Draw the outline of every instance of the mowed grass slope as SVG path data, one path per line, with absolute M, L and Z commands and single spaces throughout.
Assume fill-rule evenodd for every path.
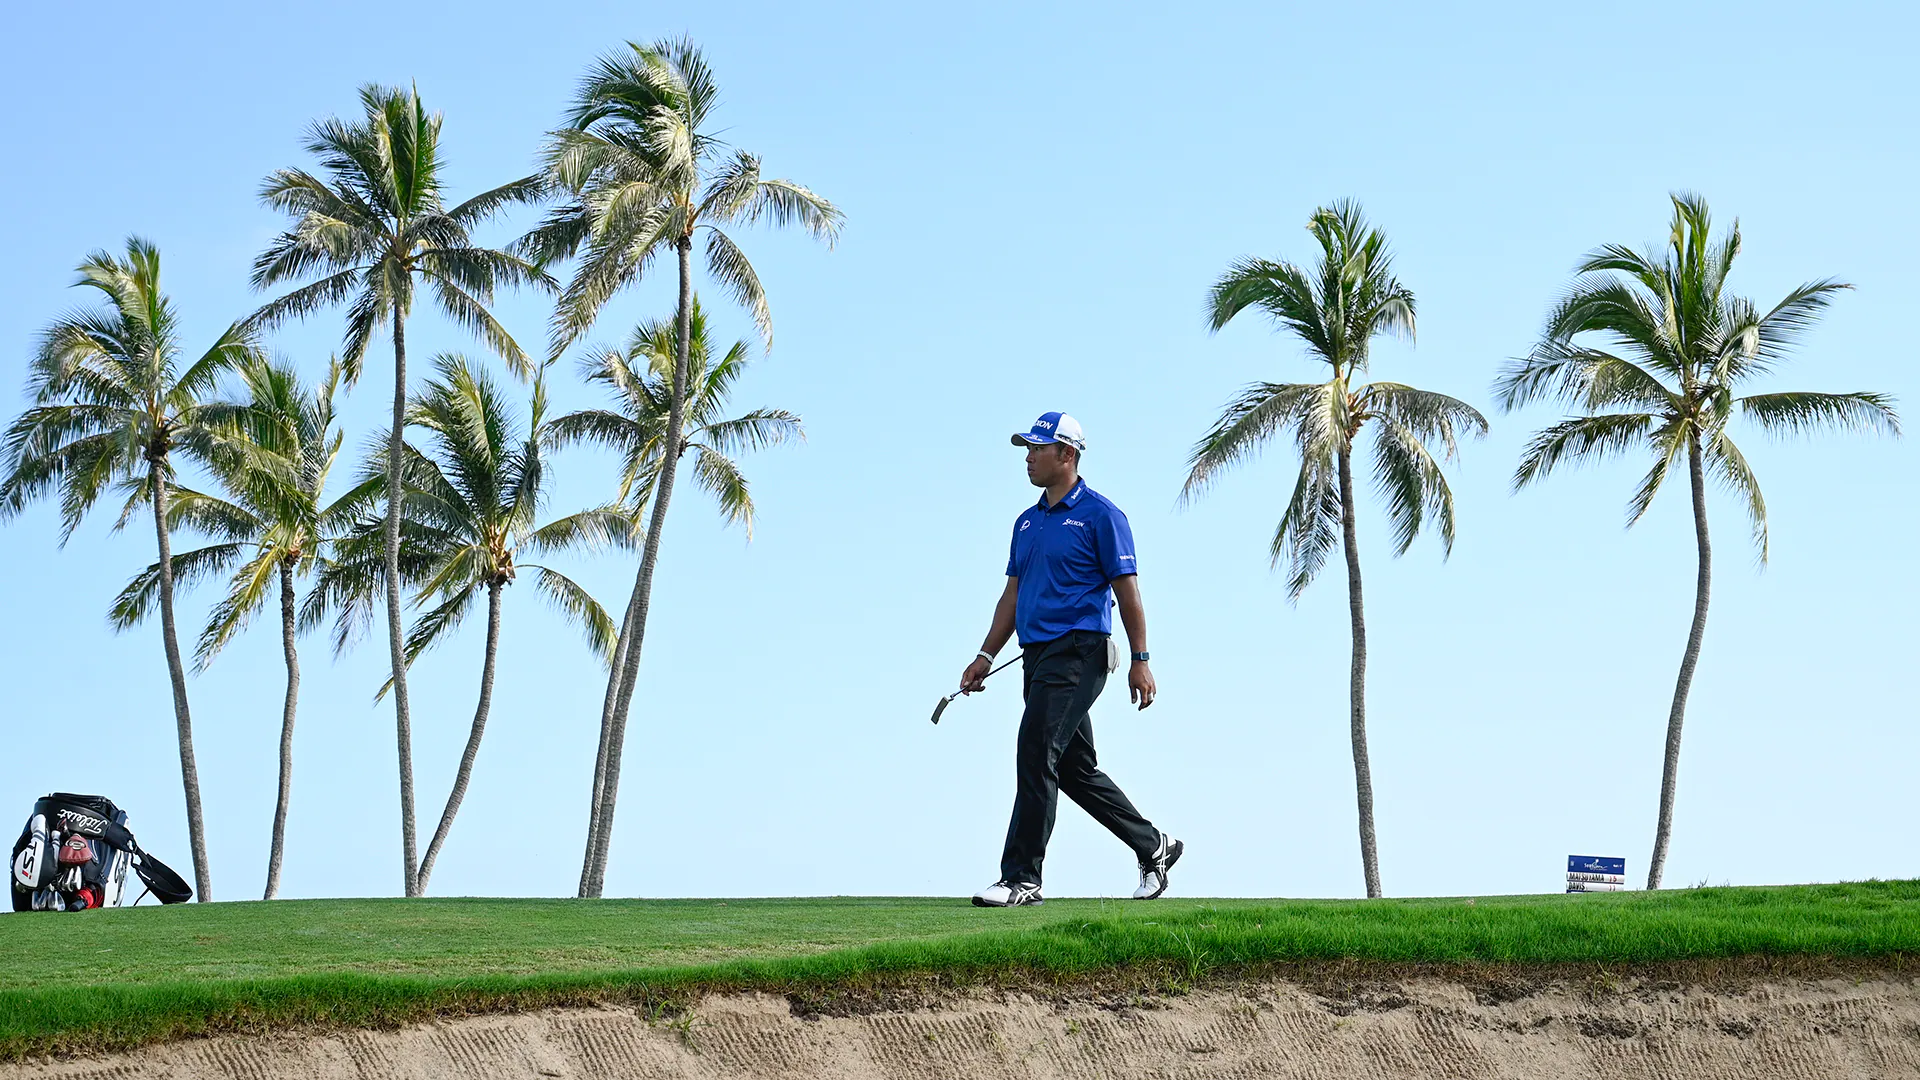
M 1283 964 L 1349 960 L 1405 964 L 1634 964 L 1756 956 L 1920 957 L 1920 880 L 1789 887 L 1688 889 L 1650 893 L 1360 901 L 1198 900 L 1129 901 L 1053 900 L 1038 908 L 986 912 L 956 900 L 872 898 L 593 901 L 474 899 L 288 901 L 0 917 L 0 1058 L 58 1050 L 106 1049 L 212 1031 L 394 1023 L 466 1011 L 612 1000 L 656 1004 L 706 989 L 828 992 L 932 975 L 961 981 L 1013 977 L 1052 979 L 1134 971 L 1184 985 L 1211 975 Z

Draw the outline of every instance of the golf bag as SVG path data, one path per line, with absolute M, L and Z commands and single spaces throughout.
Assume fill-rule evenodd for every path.
M 13 910 L 77 911 L 92 908 L 121 906 L 129 867 L 163 905 L 190 900 L 192 890 L 177 873 L 140 848 L 125 824 L 128 815 L 105 797 L 55 792 L 36 801 L 33 812 L 13 850 L 11 864 Z

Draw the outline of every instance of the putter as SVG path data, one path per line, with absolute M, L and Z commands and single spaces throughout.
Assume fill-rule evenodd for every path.
M 940 722 L 940 718 L 946 707 L 966 691 L 962 690 L 942 697 L 936 706 L 931 718 L 931 722 L 936 725 Z M 1017 652 L 1014 657 L 994 668 L 982 677 L 982 681 L 1004 669 L 1020 658 L 1021 654 Z

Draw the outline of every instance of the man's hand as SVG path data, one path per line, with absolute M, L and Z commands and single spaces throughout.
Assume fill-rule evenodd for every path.
M 1144 710 L 1152 704 L 1157 692 L 1157 687 L 1147 661 L 1134 661 L 1131 665 L 1128 678 L 1131 700 L 1137 704 L 1139 709 Z
M 992 669 L 991 661 L 983 657 L 977 657 L 964 669 L 960 682 L 960 688 L 963 693 L 970 694 L 984 689 L 984 679 Z

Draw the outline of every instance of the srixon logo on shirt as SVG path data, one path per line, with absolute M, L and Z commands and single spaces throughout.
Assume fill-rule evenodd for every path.
M 1087 523 L 1076 519 L 1067 518 L 1062 520 L 1065 525 L 1080 527 L 1086 527 Z

